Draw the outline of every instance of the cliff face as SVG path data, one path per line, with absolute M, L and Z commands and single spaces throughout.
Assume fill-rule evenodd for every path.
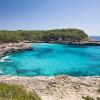
M 0 44 L 0 56 L 3 56 L 4 54 L 14 52 L 26 50 L 31 50 L 32 49 L 31 45 L 26 43 L 20 42 L 18 43 L 4 43 Z
M 9 76 L 0 76 L 0 82 L 2 82 L 10 84 L 14 84 L 23 85 L 27 90 L 32 91 L 33 91 L 33 90 L 37 92 L 42 99 L 43 100 L 83 100 L 82 97 L 82 96 L 86 97 L 87 96 L 93 97 L 96 100 L 97 97 L 100 97 L 100 91 L 97 90 L 100 90 L 100 77 L 77 77 L 63 76 L 59 76 L 47 77 L 43 76 L 29 77 L 25 77 Z

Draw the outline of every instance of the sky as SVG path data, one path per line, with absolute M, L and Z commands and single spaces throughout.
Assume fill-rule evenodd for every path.
M 100 0 L 0 0 L 0 30 L 45 30 L 49 29 L 68 28 L 76 28 L 84 30 L 88 35 L 93 36 L 91 35 L 100 36 Z

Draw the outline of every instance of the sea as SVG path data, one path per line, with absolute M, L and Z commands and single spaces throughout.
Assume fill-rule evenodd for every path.
M 69 45 L 59 44 L 41 43 L 33 43 L 33 50 L 31 51 L 26 51 L 13 53 L 8 55 L 1 59 L 0 66 L 0 74 L 6 75 L 23 76 L 52 76 L 63 75 L 78 76 L 76 77 L 83 76 L 100 76 L 100 46 L 89 46 Z M 97 37 L 96 39 L 98 39 Z

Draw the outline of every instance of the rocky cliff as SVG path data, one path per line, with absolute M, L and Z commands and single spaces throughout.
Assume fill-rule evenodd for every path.
M 0 56 L 3 56 L 4 54 L 14 52 L 26 50 L 31 50 L 32 49 L 31 44 L 22 42 L 18 42 L 20 43 L 4 43 L 0 44 Z
M 35 90 L 42 99 L 43 100 L 85 100 L 81 98 L 84 96 L 84 97 L 88 96 L 92 97 L 96 100 L 97 97 L 100 97 L 100 77 L 79 77 L 63 76 L 57 76 L 47 77 L 43 76 L 29 77 L 25 77 L 9 76 L 0 76 L 0 82 L 2 82 L 10 84 L 14 84 L 23 85 L 27 90 L 31 91 Z M 91 100 L 93 99 L 88 99 Z

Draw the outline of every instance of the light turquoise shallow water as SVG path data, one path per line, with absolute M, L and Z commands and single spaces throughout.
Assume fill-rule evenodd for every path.
M 92 75 L 100 76 L 100 46 L 77 46 L 56 44 L 40 43 L 35 43 L 37 44 L 33 44 L 33 46 L 34 50 L 31 51 L 27 51 L 16 53 L 9 55 L 9 57 L 8 59 L 12 62 L 0 62 L 0 70 L 4 73 L 2 74 L 9 75 L 26 76 L 36 76 L 40 75 L 51 76 L 65 74 L 65 75 L 78 76 L 94 76 Z

